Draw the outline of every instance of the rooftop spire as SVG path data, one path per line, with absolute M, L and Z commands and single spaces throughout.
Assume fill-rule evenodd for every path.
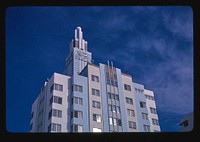
M 75 30 L 75 39 L 82 39 L 83 37 L 83 35 L 81 27 L 78 26 Z
M 72 39 L 71 46 L 70 50 L 73 51 L 73 48 L 77 47 L 79 49 L 88 51 L 87 50 L 87 40 L 86 42 L 83 38 L 83 34 L 82 29 L 80 26 L 77 26 L 75 30 L 74 39 Z

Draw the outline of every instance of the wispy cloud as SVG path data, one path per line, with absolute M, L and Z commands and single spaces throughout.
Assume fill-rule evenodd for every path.
M 192 39 L 193 41 L 192 13 L 182 13 L 153 7 L 146 9 L 143 7 L 138 7 L 132 11 L 139 13 L 143 11 L 143 16 L 145 16 L 146 11 L 155 12 L 153 16 L 154 21 L 153 22 L 149 19 L 142 21 L 146 24 L 139 25 L 136 23 L 142 23 L 141 19 L 133 18 L 132 20 L 134 24 L 130 26 L 130 21 L 131 17 L 124 16 L 124 15 L 113 17 L 113 19 L 108 20 L 104 26 L 108 28 L 114 29 L 113 27 L 119 28 L 120 25 L 124 25 L 121 30 L 125 27 L 132 27 L 133 31 L 131 31 L 133 34 L 127 38 L 123 38 L 123 44 L 120 44 L 120 38 L 116 39 L 118 40 L 109 39 L 119 43 L 119 47 L 112 51 L 112 54 L 108 53 L 108 59 L 115 60 L 119 64 L 124 66 L 124 68 L 132 74 L 135 81 L 144 84 L 148 89 L 152 89 L 155 93 L 157 101 L 158 108 L 169 112 L 183 114 L 187 113 L 193 110 L 193 50 Z M 145 30 L 138 33 L 137 30 L 142 26 Z M 139 71 L 141 75 L 139 77 L 135 77 L 136 71 Z M 119 21 L 117 24 L 117 18 Z M 165 30 L 165 32 L 161 31 Z

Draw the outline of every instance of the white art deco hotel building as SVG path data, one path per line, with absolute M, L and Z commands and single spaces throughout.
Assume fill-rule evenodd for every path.
M 32 106 L 30 125 L 30 132 L 159 132 L 160 130 L 159 121 L 153 91 L 145 89 L 143 85 L 135 83 L 134 84 L 132 76 L 124 73 L 118 68 L 114 67 L 112 62 L 107 61 L 107 64 L 102 64 L 96 65 L 92 63 L 92 53 L 88 52 L 87 42 L 83 38 L 81 27 L 77 27 L 75 30 L 75 35 L 70 44 L 70 52 L 66 59 L 66 66 L 64 74 L 54 73 L 51 78 L 46 80 L 38 96 Z

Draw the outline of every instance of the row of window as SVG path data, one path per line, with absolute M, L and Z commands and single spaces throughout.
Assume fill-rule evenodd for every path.
M 136 93 L 143 93 L 144 90 L 136 88 L 135 89 Z
M 51 94 L 53 90 L 62 91 L 63 91 L 63 85 L 55 83 L 50 87 L 50 92 Z M 72 92 L 74 89 L 74 91 L 83 92 L 83 87 L 79 85 L 74 84 L 72 88 Z M 107 84 L 112 86 L 116 86 L 117 88 L 118 85 L 116 81 L 111 80 L 107 80 Z M 99 77 L 94 75 L 92 75 L 92 81 L 100 82 L 99 81 Z M 124 84 L 124 89 L 130 91 L 131 91 L 131 86 L 126 84 Z
M 61 132 L 61 124 L 51 123 L 48 127 L 48 132 L 53 131 L 57 132 Z M 110 117 L 109 120 L 109 124 L 111 125 L 115 125 L 122 126 L 122 124 L 121 119 L 118 119 Z M 83 132 L 83 127 L 82 125 L 74 124 L 71 128 L 73 132 Z M 128 121 L 129 128 L 134 129 L 136 129 L 136 122 L 130 121 Z M 101 118 L 98 118 L 99 115 L 97 115 L 93 114 L 93 120 L 99 122 L 101 122 Z M 150 132 L 151 130 L 150 131 L 150 126 L 146 125 L 143 125 L 144 131 L 146 132 Z M 99 128 L 93 128 L 93 132 L 101 132 L 101 129 Z M 32 128 L 32 123 L 31 125 L 31 130 Z
M 145 94 L 146 99 L 153 100 L 155 100 L 154 97 L 149 95 Z

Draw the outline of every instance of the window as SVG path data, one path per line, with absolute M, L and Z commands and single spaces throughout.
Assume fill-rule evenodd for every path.
M 99 82 L 99 77 L 94 75 L 92 75 L 92 81 Z
M 100 102 L 94 101 L 92 101 L 92 105 L 95 109 L 96 108 L 100 109 Z
M 109 112 L 110 111 L 111 111 L 115 112 L 120 113 L 120 107 L 118 106 L 112 105 L 108 105 Z
M 133 105 L 133 100 L 130 98 L 126 97 L 126 103 Z
M 61 124 L 59 124 L 51 123 L 48 127 L 48 132 L 53 131 L 57 132 L 61 132 Z
M 143 90 L 136 88 L 135 89 L 136 93 L 143 93 Z
M 117 119 L 115 118 L 113 118 L 114 125 L 117 125 Z
M 62 116 L 62 111 L 61 110 L 53 109 L 49 112 L 49 118 L 48 116 L 49 120 L 53 114 L 54 117 L 58 117 L 61 118 Z
M 74 84 L 73 87 L 73 89 L 74 91 L 83 92 L 83 87 L 79 85 Z
M 73 118 L 83 118 L 83 112 L 81 111 L 74 110 L 73 114 Z
M 109 122 L 111 126 L 113 124 L 112 117 L 109 117 Z
M 101 122 L 101 115 L 99 114 L 93 114 L 93 121 L 100 122 Z
M 63 91 L 63 85 L 54 83 L 54 85 L 53 83 L 51 87 L 50 88 L 50 92 L 51 94 L 53 90 L 62 91 Z
M 109 99 L 113 99 L 119 101 L 119 95 L 117 94 L 109 93 L 108 91 L 108 97 Z
M 117 81 L 112 80 L 108 79 L 106 81 L 108 85 L 109 85 L 113 86 L 118 87 L 118 85 Z
M 58 117 L 60 117 L 61 119 L 62 115 L 62 111 L 61 110 L 53 109 L 52 108 L 52 112 L 53 116 Z
M 112 111 L 112 107 L 113 106 L 109 105 L 108 106 L 109 111 Z
M 62 104 L 62 98 L 57 96 L 53 96 L 53 102 L 58 104 Z
M 188 120 L 186 120 L 181 124 L 185 127 L 186 127 L 190 124 L 188 124 Z
M 72 126 L 73 130 L 73 132 L 83 132 L 83 126 L 82 125 L 78 125 L 76 124 Z
M 128 116 L 130 116 L 134 117 L 135 115 L 134 110 L 128 109 L 127 110 Z
M 154 125 L 159 125 L 158 120 L 156 119 L 152 119 L 153 126 Z
M 50 106 L 53 102 L 58 104 L 62 104 L 62 97 L 54 96 L 52 96 L 49 102 L 49 104 Z
M 83 105 L 83 99 L 78 97 L 73 97 L 72 102 L 75 104 Z
M 136 129 L 136 123 L 131 121 L 129 121 L 129 128 Z
M 154 98 L 154 96 L 152 96 L 145 94 L 146 99 L 152 100 L 156 100 Z
M 112 111 L 115 112 L 116 112 L 116 106 L 114 104 L 112 107 Z
M 115 100 L 119 101 L 119 95 L 116 94 L 115 96 Z
M 121 119 L 118 119 L 117 121 L 117 125 L 119 126 L 123 126 L 122 125 Z
M 99 90 L 95 89 L 92 88 L 92 95 L 99 96 L 100 96 Z
M 101 128 L 93 128 L 93 132 L 102 132 Z
M 117 113 L 120 113 L 120 107 L 118 106 L 116 106 L 116 109 Z
M 154 114 L 157 114 L 156 108 L 154 108 L 150 107 L 150 112 Z
M 148 114 L 144 113 L 142 113 L 142 118 L 146 120 L 148 120 Z
M 140 107 L 142 108 L 146 108 L 146 102 L 140 102 Z
M 143 125 L 145 133 L 146 132 L 150 132 L 150 126 L 146 125 Z
M 128 91 L 131 91 L 131 86 L 126 84 L 124 84 L 124 89 Z

